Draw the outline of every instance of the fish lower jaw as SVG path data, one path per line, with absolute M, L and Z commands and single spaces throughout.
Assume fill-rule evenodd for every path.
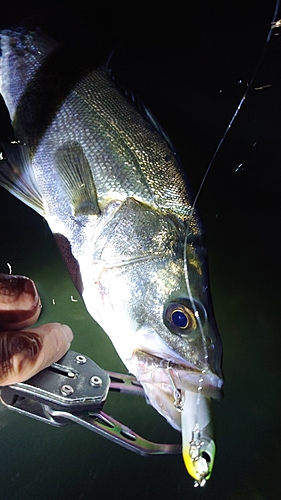
M 135 349 L 133 353 L 132 359 L 130 363 L 132 373 L 134 373 L 141 384 L 152 384 L 156 386 L 162 387 L 162 390 L 173 393 L 176 390 L 180 392 L 189 391 L 195 393 L 200 393 L 206 397 L 211 397 L 217 399 L 221 398 L 222 387 L 223 381 L 216 375 L 209 371 L 201 370 L 190 363 L 179 363 L 177 359 L 173 360 L 164 358 L 157 356 L 151 352 L 140 349 Z

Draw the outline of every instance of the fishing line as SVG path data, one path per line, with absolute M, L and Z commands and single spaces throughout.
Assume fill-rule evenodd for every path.
M 204 333 L 202 322 L 193 297 L 190 285 L 188 273 L 187 258 L 187 240 L 190 233 L 189 233 L 187 229 L 185 236 L 184 245 L 184 252 L 183 259 L 185 279 L 188 294 L 196 319 L 201 335 L 202 342 L 204 354 L 204 367 L 202 370 L 202 375 L 208 368 L 209 357 L 208 352 L 207 345 Z M 199 394 L 202 389 L 202 383 L 203 381 L 200 375 L 198 390 Z
M 202 430 L 199 423 L 200 417 L 200 405 L 202 396 L 202 392 L 204 381 L 204 375 L 208 370 L 209 358 L 206 340 L 201 319 L 194 300 L 191 289 L 189 280 L 187 260 L 187 240 L 190 233 L 187 228 L 184 243 L 184 252 L 183 259 L 185 279 L 188 294 L 197 322 L 200 331 L 204 355 L 204 364 L 198 379 L 196 406 L 194 417 L 195 423 L 193 429 L 191 438 L 189 442 L 189 455 L 193 462 L 194 467 L 196 462 L 199 457 L 202 443 L 201 436 Z M 204 486 L 205 482 L 205 475 L 201 475 L 199 481 L 195 481 L 194 486 Z M 197 452 L 193 457 L 192 450 L 196 449 Z M 183 405 L 179 410 L 183 410 Z M 208 465 L 206 461 L 206 466 L 208 470 Z
M 218 145 L 209 164 L 201 182 L 193 203 L 192 208 L 194 208 L 196 204 L 207 176 L 220 149 L 227 135 L 245 100 L 251 87 L 262 62 L 264 55 L 266 51 L 271 38 L 273 29 L 280 26 L 277 22 L 277 18 L 280 6 L 280 0 L 276 0 L 275 9 L 273 17 L 267 37 L 261 56 L 255 69 L 249 84 L 246 89 L 232 117 Z
M 204 361 L 205 365 L 203 370 L 204 370 L 208 367 L 208 363 L 209 359 L 207 346 L 204 333 L 203 327 L 199 313 L 197 310 L 197 307 L 193 297 L 190 285 L 188 273 L 187 256 L 187 241 L 188 237 L 190 234 L 187 229 L 185 236 L 184 245 L 184 251 L 183 260 L 185 280 L 188 294 L 196 319 L 201 335 L 204 352 Z
M 187 227 L 184 243 L 184 252 L 183 259 L 185 280 L 188 293 L 201 335 L 204 355 L 204 364 L 198 379 L 197 397 L 196 401 L 195 422 L 190 443 L 189 442 L 190 448 L 189 452 L 191 460 L 192 458 L 192 445 L 199 451 L 201 447 L 201 431 L 199 423 L 200 405 L 204 380 L 204 375 L 208 370 L 208 365 L 209 359 L 207 346 L 202 323 L 193 298 L 188 275 L 187 255 L 186 254 L 188 237 L 190 233 Z M 277 0 L 275 6 L 273 18 L 261 56 L 253 74 L 249 84 L 240 101 L 217 147 L 210 162 L 200 185 L 192 206 L 192 209 L 194 209 L 207 176 L 218 153 L 235 119 L 240 111 L 259 69 L 272 34 L 272 30 L 276 27 L 280 27 L 278 23 L 276 25 L 280 4 L 280 0 Z M 203 485 L 205 481 L 205 477 L 203 474 L 199 481 L 194 484 L 196 485 Z

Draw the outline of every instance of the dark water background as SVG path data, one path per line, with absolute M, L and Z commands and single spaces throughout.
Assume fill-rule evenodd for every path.
M 280 246 L 280 224 L 281 52 L 281 31 L 275 30 L 248 97 L 213 166 L 198 202 L 206 232 L 214 307 L 224 346 L 225 399 L 213 405 L 216 430 L 217 456 L 212 478 L 203 490 L 194 490 L 192 481 L 186 473 L 180 456 L 142 458 L 78 426 L 56 429 L 0 408 L 0 497 L 11 500 L 48 499 L 54 500 L 167 498 L 171 499 L 274 500 L 280 498 L 281 483 L 280 388 Z M 263 50 L 275 6 L 275 1 L 211 1 L 151 3 L 136 2 L 34 1 L 4 2 L 0 6 L 0 28 L 15 24 L 31 16 L 46 32 L 63 41 L 84 45 L 90 59 L 100 64 L 113 47 L 112 68 L 119 81 L 139 94 L 162 123 L 178 150 L 195 193 L 217 145 L 249 82 Z M 16 273 L 27 275 L 36 280 L 44 305 L 40 322 L 57 321 L 68 323 L 76 334 L 72 348 L 88 355 L 104 368 L 120 371 L 124 369 L 109 341 L 88 315 L 63 266 L 46 222 L 2 189 L 0 193 L 0 271 L 7 272 L 7 261 Z M 105 410 L 151 440 L 172 442 L 180 437 L 152 409 L 134 397 L 116 396 L 108 401 Z M 0 110 L 1 139 L 9 139 L 11 133 L 5 112 Z M 72 303 L 71 294 L 79 301 Z

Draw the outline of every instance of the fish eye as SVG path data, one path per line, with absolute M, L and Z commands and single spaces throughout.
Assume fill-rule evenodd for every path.
M 196 319 L 194 314 L 192 310 L 190 310 L 187 306 L 177 303 L 170 303 L 166 309 L 164 313 L 164 321 L 166 325 L 173 333 L 180 334 L 184 334 L 189 333 L 195 329 L 197 325 Z
M 198 316 L 201 321 L 205 319 L 205 309 L 198 303 L 194 301 L 193 302 L 196 306 L 196 311 L 193 310 L 191 303 L 188 299 L 179 299 L 179 302 L 170 302 L 168 306 L 165 309 L 163 315 L 163 319 L 166 326 L 172 333 L 179 335 L 184 335 L 189 334 L 196 330 L 198 326 Z
M 189 315 L 185 314 L 187 313 L 179 309 L 177 309 L 173 311 L 171 315 L 171 318 L 174 324 L 180 328 L 181 328 L 185 329 L 188 325 L 189 321 Z

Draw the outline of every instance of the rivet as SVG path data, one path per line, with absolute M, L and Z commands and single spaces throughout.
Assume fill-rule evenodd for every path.
M 72 386 L 67 384 L 64 384 L 66 385 L 61 386 L 60 390 L 61 394 L 65 396 L 69 396 L 73 394 L 74 392 L 74 390 Z
M 87 360 L 86 357 L 80 354 L 75 357 L 75 362 L 79 364 L 85 364 Z
M 93 386 L 101 386 L 102 384 L 102 379 L 98 376 L 92 376 L 90 380 L 90 384 Z

